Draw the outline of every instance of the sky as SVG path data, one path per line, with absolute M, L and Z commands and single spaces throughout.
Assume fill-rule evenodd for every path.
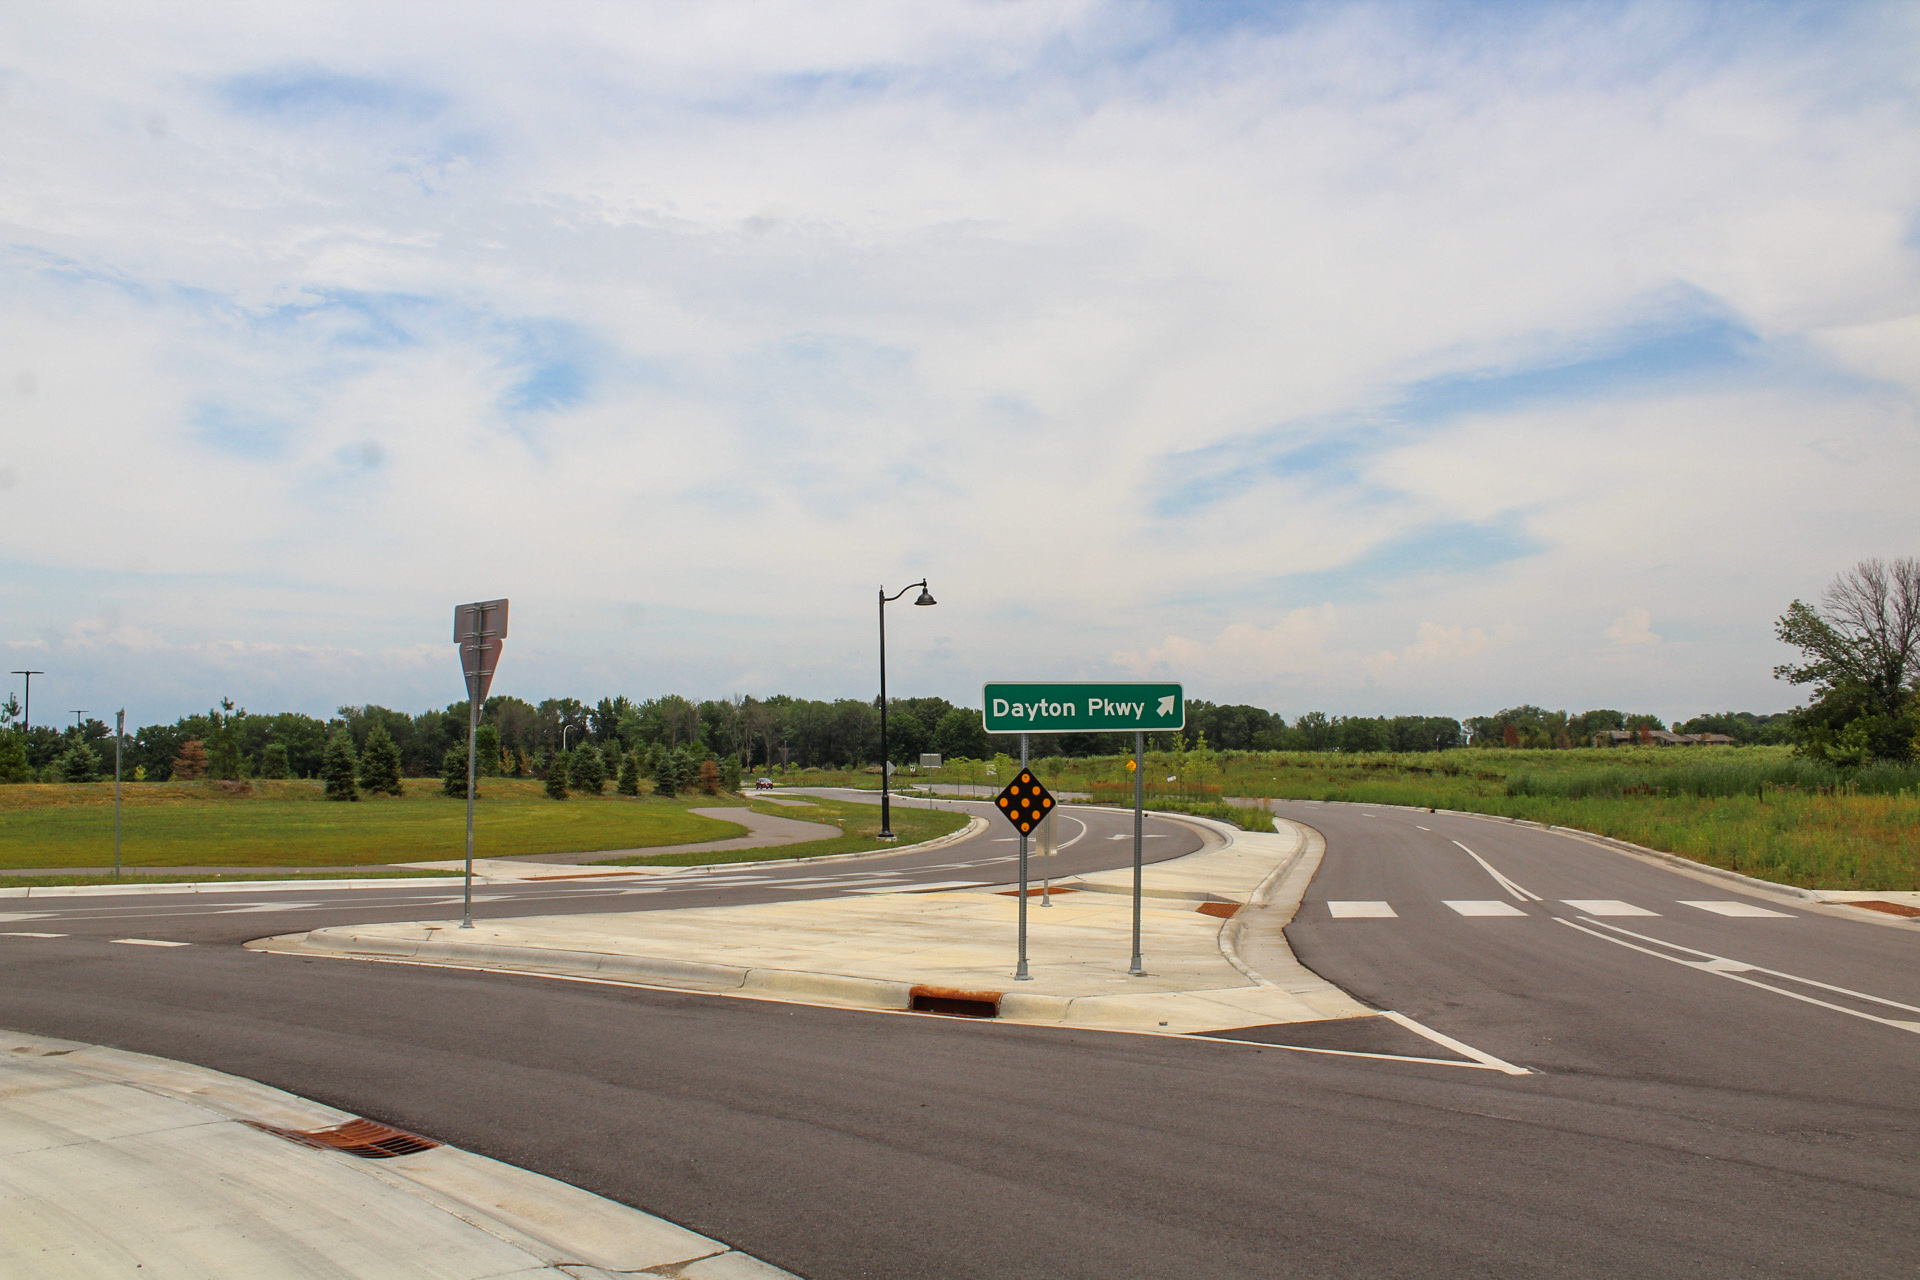
M 1179 679 L 1191 697 L 1329 714 L 1483 714 L 1515 703 L 1692 713 L 1793 706 L 1772 621 L 1861 557 L 1920 554 L 1920 9 L 1910 4 L 1271 4 L 1242 0 L 735 0 L 555 4 L 26 0 L 0 12 L 0 658 L 33 669 L 36 723 L 125 708 L 137 724 L 204 709 L 225 695 L 254 711 L 440 707 L 464 697 L 450 628 L 454 604 L 507 596 L 512 620 L 494 692 L 519 696 L 875 696 L 877 591 L 928 579 L 937 608 L 888 607 L 888 690 L 976 705 L 984 680 Z

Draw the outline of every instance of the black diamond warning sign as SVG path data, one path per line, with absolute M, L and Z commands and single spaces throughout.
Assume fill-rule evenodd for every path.
M 996 803 L 1000 811 L 1024 834 L 1030 834 L 1054 806 L 1055 800 L 1029 771 L 1023 771 L 997 795 Z

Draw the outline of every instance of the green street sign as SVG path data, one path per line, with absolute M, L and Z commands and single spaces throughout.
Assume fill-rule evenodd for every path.
M 983 723 L 988 734 L 1124 731 L 1168 731 L 1184 729 L 1185 718 L 1183 688 L 1178 683 L 990 683 L 984 686 Z

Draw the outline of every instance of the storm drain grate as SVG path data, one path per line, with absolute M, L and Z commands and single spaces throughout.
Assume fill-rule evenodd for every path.
M 998 1016 L 1001 993 L 993 991 L 965 991 L 929 986 L 914 986 L 910 991 L 912 1011 L 975 1018 L 994 1018 Z
M 1920 908 L 1898 903 L 1878 900 L 1860 900 L 1845 904 L 1907 918 L 1920 917 Z
M 311 1130 L 296 1130 L 250 1121 L 245 1122 L 251 1127 L 302 1145 L 325 1150 L 338 1150 L 358 1157 L 376 1159 L 412 1154 L 434 1148 L 441 1144 L 432 1140 L 363 1118 L 357 1118 L 336 1126 Z
M 1238 904 L 1209 902 L 1200 905 L 1195 909 L 1200 913 L 1224 919 L 1231 919 L 1239 909 Z

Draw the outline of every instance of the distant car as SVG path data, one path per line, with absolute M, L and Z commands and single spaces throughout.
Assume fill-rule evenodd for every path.
M 772 789 L 774 784 L 771 778 L 763 776 L 756 779 L 755 784 L 756 790 L 761 790 Z

